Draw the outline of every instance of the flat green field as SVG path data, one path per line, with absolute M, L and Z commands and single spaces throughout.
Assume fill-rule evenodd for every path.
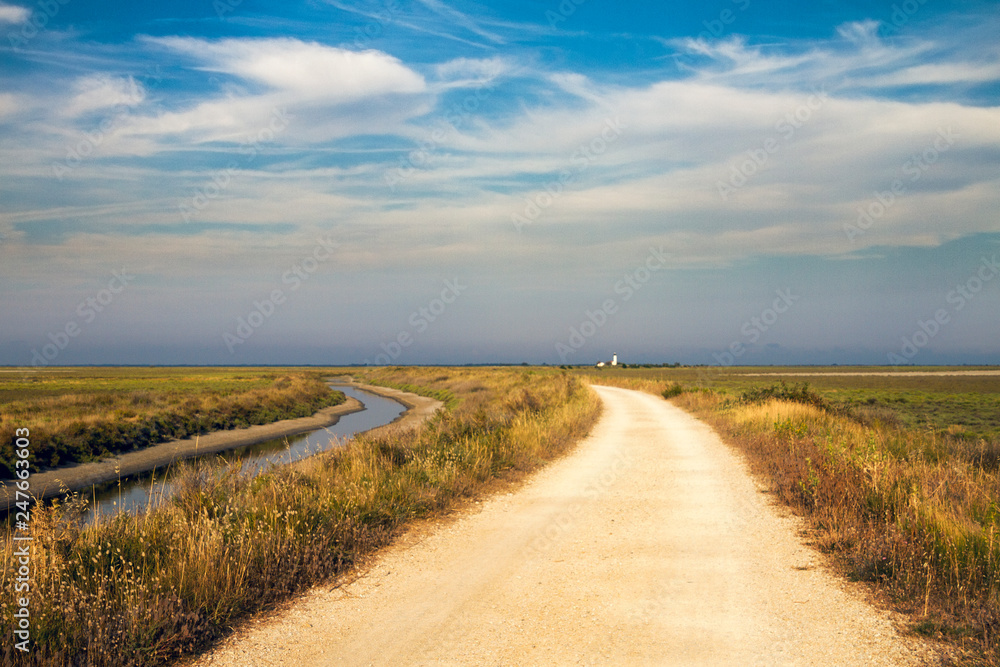
M 216 430 L 229 429 L 311 415 L 318 409 L 344 401 L 343 395 L 328 389 L 319 370 L 286 368 L 180 368 L 71 367 L 38 369 L 0 369 L 0 477 L 9 476 L 13 453 L 12 439 L 15 428 L 27 428 L 31 431 L 33 463 L 43 468 L 90 460 L 109 454 L 137 449 L 161 442 Z
M 960 438 L 1000 440 L 1000 369 L 992 367 L 864 367 L 705 367 L 597 369 L 574 369 L 598 380 L 602 377 L 631 378 L 677 383 L 687 388 L 709 388 L 736 396 L 753 387 L 766 387 L 783 381 L 790 385 L 808 383 L 810 389 L 820 394 L 832 404 L 868 413 L 905 427 L 930 429 Z M 969 372 L 992 373 L 987 375 L 964 374 Z
M 0 369 L 0 405 L 42 398 L 62 398 L 68 395 L 114 396 L 139 392 L 151 392 L 167 397 L 187 397 L 193 394 L 212 393 L 221 395 L 270 386 L 277 377 L 288 374 L 296 369 L 226 368 L 164 367 L 66 367 L 40 369 L 6 368 Z
M 597 370 L 587 366 L 572 370 L 598 380 L 602 377 L 631 378 L 680 384 L 687 388 L 708 388 L 736 395 L 754 387 L 765 387 L 783 381 L 789 384 L 805 384 L 835 405 L 864 410 L 905 427 L 930 429 L 962 438 L 1000 439 L 1000 369 L 993 367 L 832 367 L 746 367 L 608 368 Z M 87 422 L 104 417 L 133 420 L 142 415 L 194 407 L 194 402 L 211 402 L 273 387 L 279 377 L 305 372 L 315 379 L 328 374 L 344 373 L 344 369 L 242 368 L 91 368 L 73 367 L 45 369 L 0 369 L 0 428 L 25 421 L 37 427 L 57 426 L 73 420 Z M 993 372 L 989 375 L 954 375 L 969 372 Z

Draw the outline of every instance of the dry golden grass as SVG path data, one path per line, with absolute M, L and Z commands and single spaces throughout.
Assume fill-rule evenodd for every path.
M 2 662 L 13 665 L 156 665 L 194 651 L 221 635 L 241 617 L 348 569 L 390 540 L 408 520 L 432 515 L 495 484 L 497 479 L 520 475 L 563 452 L 590 429 L 599 411 L 599 400 L 576 379 L 559 374 L 501 370 L 418 370 L 369 372 L 366 381 L 419 385 L 427 392 L 449 392 L 455 406 L 409 434 L 358 438 L 350 447 L 321 454 L 249 480 L 234 467 L 201 464 L 185 465 L 180 492 L 169 504 L 139 516 L 124 515 L 84 530 L 66 521 L 83 503 L 77 496 L 57 508 L 36 510 L 33 515 L 32 650 L 22 656 L 5 641 Z M 0 632 L 11 638 L 14 624 L 13 545 L 9 538 L 1 544 L 5 566 L 0 579 Z
M 866 419 L 805 403 L 784 400 L 740 401 L 730 394 L 706 390 L 685 391 L 670 400 L 712 424 L 725 440 L 744 453 L 754 472 L 764 479 L 778 499 L 806 517 L 812 528 L 811 538 L 817 547 L 833 556 L 848 577 L 869 583 L 881 600 L 910 616 L 912 631 L 950 643 L 960 655 L 962 664 L 1000 666 L 1000 475 L 996 454 L 986 441 L 967 443 L 932 429 L 905 428 L 890 420 Z M 591 381 L 661 394 L 671 383 L 655 379 L 594 374 Z
M 1000 541 L 996 531 L 1000 513 L 1000 482 L 996 470 L 986 469 L 949 450 L 950 442 L 933 433 L 873 425 L 867 426 L 809 405 L 780 401 L 734 406 L 715 395 L 684 395 L 675 402 L 707 419 L 732 443 L 746 453 L 753 469 L 768 479 L 778 498 L 810 518 L 815 545 L 834 555 L 850 577 L 871 583 L 901 610 L 911 615 L 913 630 L 951 642 L 959 648 L 969 664 L 1000 664 L 996 633 L 1000 626 Z

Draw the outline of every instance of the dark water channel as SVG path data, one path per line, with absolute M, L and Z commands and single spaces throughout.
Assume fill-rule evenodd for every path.
M 341 416 L 337 424 L 308 433 L 285 437 L 187 460 L 221 459 L 241 465 L 243 470 L 255 475 L 275 465 L 284 465 L 344 444 L 355 434 L 392 422 L 407 409 L 401 403 L 349 386 L 330 384 L 333 388 L 364 403 L 365 410 Z M 151 501 L 157 503 L 171 496 L 173 487 L 169 468 L 98 485 L 88 492 L 91 503 L 82 519 L 87 523 L 93 522 L 97 517 L 106 518 L 123 511 L 137 513 L 145 510 Z

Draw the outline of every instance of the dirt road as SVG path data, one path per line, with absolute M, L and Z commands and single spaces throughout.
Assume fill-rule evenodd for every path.
M 749 477 L 743 464 L 705 425 L 656 396 L 615 388 L 597 387 L 606 409 L 597 427 L 571 455 L 545 468 L 514 494 L 491 498 L 454 520 L 405 539 L 381 555 L 367 573 L 343 587 L 316 589 L 273 618 L 253 623 L 196 664 L 205 665 L 917 665 L 926 649 L 897 635 L 886 616 L 873 610 L 843 583 L 816 566 L 818 557 L 797 538 L 797 520 L 781 517 Z

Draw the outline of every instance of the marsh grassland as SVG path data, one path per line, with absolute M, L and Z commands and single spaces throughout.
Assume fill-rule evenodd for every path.
M 13 437 L 15 428 L 28 428 L 32 435 L 31 461 L 35 470 L 93 460 L 107 455 L 136 450 L 165 441 L 184 438 L 217 430 L 224 430 L 312 415 L 319 409 L 344 402 L 343 394 L 329 390 L 318 371 L 298 369 L 156 368 L 57 368 L 10 370 L 0 373 L 0 479 L 11 479 L 14 459 Z
M 310 586 L 349 571 L 398 534 L 408 521 L 441 513 L 500 484 L 510 483 L 566 450 L 589 430 L 599 414 L 599 402 L 579 378 L 549 369 L 391 369 L 350 372 L 368 383 L 387 385 L 442 398 L 448 407 L 416 430 L 358 437 L 348 448 L 329 451 L 248 480 L 234 467 L 204 464 L 182 466 L 180 491 L 171 502 L 138 516 L 122 515 L 85 529 L 68 520 L 87 499 L 72 495 L 52 508 L 35 508 L 32 518 L 31 650 L 23 655 L 4 642 L 4 665 L 158 665 L 197 650 L 222 635 L 247 615 L 274 604 Z M 4 567 L 0 583 L 0 633 L 11 638 L 15 624 L 13 545 L 9 533 L 2 546 Z
M 1000 376 L 888 376 L 848 375 L 853 372 L 901 369 L 676 368 L 578 371 L 597 383 L 629 387 L 663 395 L 712 424 L 726 440 L 745 454 L 750 464 L 776 498 L 805 517 L 811 527 L 810 540 L 853 579 L 868 582 L 881 602 L 909 615 L 911 631 L 952 644 L 963 664 L 1000 665 Z M 802 372 L 824 373 L 807 378 Z
M 38 430 L 68 423 L 128 422 L 180 410 L 193 417 L 219 404 L 260 405 L 262 396 L 280 404 L 283 389 L 305 398 L 323 377 L 348 372 L 361 380 L 439 398 L 447 408 L 417 430 L 359 437 L 353 444 L 250 479 L 231 466 L 201 463 L 180 466 L 181 490 L 171 502 L 138 516 L 121 516 L 86 529 L 69 520 L 87 500 L 74 495 L 32 513 L 31 651 L 23 655 L 4 643 L 4 665 L 159 665 L 203 648 L 252 613 L 265 609 L 312 585 L 349 572 L 394 538 L 411 520 L 438 516 L 460 503 L 515 480 L 562 453 L 591 428 L 601 409 L 587 382 L 624 386 L 663 396 L 711 423 L 748 461 L 771 495 L 806 518 L 811 540 L 848 577 L 868 583 L 876 600 L 908 615 L 910 631 L 951 644 L 962 664 L 999 666 L 1000 585 L 1000 376 L 870 376 L 849 373 L 895 369 L 678 368 L 664 369 L 436 368 L 330 369 L 215 369 L 212 381 L 194 371 L 150 371 L 142 379 L 117 369 L 78 369 L 85 377 L 40 377 L 22 393 L 5 383 L 3 429 L 25 418 Z M 7 532 L 0 585 L 0 631 L 9 637 L 15 625 L 14 546 Z

